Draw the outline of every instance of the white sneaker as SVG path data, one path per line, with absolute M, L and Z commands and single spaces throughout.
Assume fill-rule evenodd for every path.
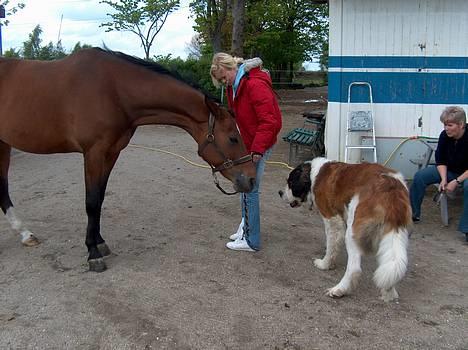
M 245 239 L 240 238 L 234 241 L 226 243 L 226 247 L 232 250 L 244 251 L 255 252 L 255 250 L 250 247 Z
M 238 238 L 242 238 L 243 234 L 244 224 L 244 219 L 243 217 L 236 233 L 232 234 L 229 238 L 233 241 L 237 240 Z

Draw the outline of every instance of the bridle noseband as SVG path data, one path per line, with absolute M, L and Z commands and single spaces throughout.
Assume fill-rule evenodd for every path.
M 235 160 L 232 160 L 226 157 L 225 155 L 215 142 L 214 128 L 215 126 L 215 119 L 214 115 L 210 112 L 209 116 L 208 125 L 208 132 L 206 136 L 205 140 L 199 147 L 198 153 L 201 155 L 205 148 L 210 144 L 212 144 L 217 152 L 219 153 L 224 160 L 222 164 L 218 166 L 214 166 L 209 163 L 209 164 L 212 169 L 212 173 L 216 187 L 223 193 L 227 195 L 233 195 L 239 192 L 227 192 L 220 186 L 219 181 L 216 175 L 216 172 L 219 172 L 247 162 L 252 161 L 252 157 L 250 154 Z

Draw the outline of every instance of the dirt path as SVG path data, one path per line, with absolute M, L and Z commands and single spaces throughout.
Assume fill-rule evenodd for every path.
M 322 272 L 313 267 L 313 259 L 324 254 L 323 225 L 315 211 L 288 208 L 277 194 L 290 170 L 272 165 L 267 165 L 262 195 L 262 251 L 256 254 L 227 251 L 224 245 L 239 223 L 239 198 L 224 196 L 214 187 L 209 170 L 191 166 L 177 158 L 149 150 L 130 147 L 123 152 L 111 177 L 103 212 L 103 234 L 114 254 L 106 259 L 109 270 L 100 274 L 87 272 L 84 238 L 85 221 L 82 160 L 79 155 L 40 156 L 18 153 L 13 157 L 10 175 L 11 194 L 19 214 L 28 227 L 41 239 L 42 244 L 34 248 L 24 248 L 9 230 L 6 220 L 1 220 L 0 253 L 0 349 L 373 349 L 468 349 L 468 247 L 456 230 L 456 219 L 446 228 L 441 226 L 437 210 L 428 197 L 425 203 L 423 221 L 416 226 L 410 242 L 408 274 L 398 288 L 401 298 L 398 303 L 385 304 L 378 299 L 379 293 L 372 283 L 371 274 L 375 267 L 374 258 L 364 258 L 361 284 L 353 295 L 337 300 L 323 295 L 326 289 L 335 285 L 344 274 L 345 255 L 336 271 Z M 180 129 L 160 126 L 140 128 L 132 143 L 176 152 L 199 162 L 194 141 Z M 284 131 L 302 124 L 301 111 L 312 108 L 301 101 L 320 95 L 324 91 L 314 90 L 283 92 Z M 280 140 L 271 159 L 284 162 L 287 158 L 287 144 Z M 452 217 L 457 217 L 461 209 L 458 202 L 451 210 Z

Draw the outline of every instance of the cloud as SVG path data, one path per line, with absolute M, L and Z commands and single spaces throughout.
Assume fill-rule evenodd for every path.
M 137 35 L 129 32 L 107 32 L 99 25 L 111 20 L 106 14 L 114 10 L 106 4 L 102 4 L 97 0 L 51 0 L 47 1 L 29 0 L 20 0 L 27 5 L 23 10 L 18 11 L 14 16 L 10 17 L 10 26 L 2 28 L 3 36 L 3 50 L 13 48 L 18 49 L 22 47 L 22 43 L 28 40 L 28 36 L 33 30 L 36 25 L 40 25 L 43 31 L 42 38 L 44 44 L 51 42 L 56 43 L 59 37 L 64 48 L 69 52 L 77 42 L 94 46 L 100 46 L 104 43 L 111 49 L 142 57 L 144 53 Z M 150 55 L 164 55 L 171 54 L 174 58 L 179 56 L 183 58 L 187 56 L 186 48 L 195 33 L 192 28 L 193 24 L 188 6 L 190 0 L 182 0 L 180 9 L 170 14 L 160 33 L 156 37 Z M 12 1 L 11 6 L 18 2 Z

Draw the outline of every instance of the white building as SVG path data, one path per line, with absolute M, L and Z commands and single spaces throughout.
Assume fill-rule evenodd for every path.
M 402 141 L 412 136 L 438 137 L 443 128 L 439 118 L 441 112 L 447 105 L 461 105 L 468 113 L 468 0 L 329 0 L 330 30 L 329 41 L 329 98 L 325 141 L 328 158 L 344 161 L 348 90 L 349 83 L 357 81 L 369 82 L 373 88 L 374 111 L 378 161 L 403 172 L 410 179 L 418 167 L 409 161 L 419 158 L 427 148 L 417 141 L 410 141 L 398 146 Z M 352 109 L 368 109 L 367 102 L 366 90 L 358 87 L 351 96 Z M 350 150 L 349 161 L 372 160 L 372 154 L 367 150 Z M 362 137 L 364 145 L 370 139 Z M 389 161 L 388 156 L 398 148 Z

